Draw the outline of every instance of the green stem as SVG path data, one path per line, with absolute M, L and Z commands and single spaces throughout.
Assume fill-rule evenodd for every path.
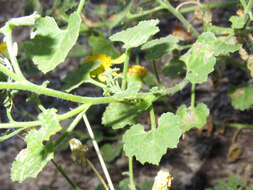
M 77 11 L 78 14 L 81 14 L 83 8 L 85 3 L 85 0 L 80 0 L 80 1 Z
M 229 123 L 228 126 L 231 127 L 239 129 L 253 129 L 253 124 L 249 124 L 235 123 Z
M 67 181 L 71 186 L 74 190 L 81 190 L 67 175 L 64 170 L 63 170 L 61 166 L 60 166 L 52 159 L 51 161 L 57 169 Z
M 155 61 L 155 60 L 152 61 L 153 67 L 153 69 L 158 83 L 160 87 L 162 86 L 161 83 L 157 69 L 157 67 Z
M 183 15 L 172 6 L 171 5 L 168 1 L 162 0 L 157 0 L 158 3 L 165 8 L 171 13 L 179 19 L 187 29 L 191 31 L 197 38 L 199 35 L 198 31 L 196 30 L 195 29 L 183 16 Z
M 78 114 L 72 122 L 67 129 L 67 130 L 64 131 L 59 138 L 58 137 L 54 143 L 54 146 L 56 146 L 61 143 L 64 138 L 72 131 L 73 131 L 76 126 L 80 121 L 85 113 L 87 111 L 88 107 L 87 108 L 82 111 L 82 112 Z
M 0 65 L 0 71 L 6 75 L 12 78 L 12 79 L 17 81 L 18 79 L 19 81 L 19 78 L 16 74 L 12 72 L 4 66 L 1 64 Z
M 129 178 L 130 182 L 131 190 L 133 189 L 137 189 L 135 187 L 134 177 L 133 172 L 133 161 L 132 157 L 128 157 L 129 161 Z
M 88 81 L 90 82 L 90 83 L 100 88 L 105 89 L 106 87 L 106 85 L 102 83 L 92 79 Z
M 27 128 L 41 125 L 41 122 L 39 121 L 32 121 L 28 122 L 21 122 L 5 123 L 0 123 L 0 129 L 9 128 Z M 89 108 L 90 104 L 84 104 L 64 114 L 58 116 L 58 121 L 61 121 L 71 117 L 83 111 L 85 111 Z
M 127 86 L 127 76 L 129 61 L 130 57 L 131 49 L 127 49 L 126 52 L 126 58 L 124 64 L 123 72 L 123 76 L 122 87 L 121 86 L 122 90 L 125 90 Z
M 22 131 L 26 129 L 24 128 L 20 128 L 6 135 L 1 136 L 0 138 L 0 142 L 2 142 L 16 135 Z
M 6 30 L 7 30 L 5 33 L 7 47 L 11 62 L 14 70 L 17 76 L 18 77 L 15 77 L 16 79 L 20 81 L 25 80 L 25 78 L 20 68 L 16 57 L 17 55 L 16 56 L 17 51 L 14 50 L 12 38 L 12 30 L 11 26 L 7 25 L 6 28 L 7 26 Z M 14 78 L 14 75 L 12 75 L 13 76 Z
M 193 111 L 195 107 L 195 90 L 196 84 L 192 84 L 191 95 L 191 110 Z
M 135 20 L 142 17 L 149 15 L 161 10 L 165 9 L 163 5 L 162 7 L 161 5 L 152 9 L 147 10 L 140 13 L 134 14 L 129 13 L 127 16 L 128 22 L 132 20 Z
M 247 5 L 245 12 L 246 10 L 246 12 L 249 16 L 251 20 L 253 19 L 252 16 L 253 0 L 249 0 L 249 1 Z
M 240 0 L 240 2 L 242 5 L 244 9 L 245 9 L 247 5 L 245 1 L 246 0 Z
M 153 106 L 151 106 L 149 111 L 150 113 L 151 128 L 152 130 L 156 129 L 156 124 L 155 115 L 154 111 Z

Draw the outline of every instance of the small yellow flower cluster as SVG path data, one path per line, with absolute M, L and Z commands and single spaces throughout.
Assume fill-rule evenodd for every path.
M 92 71 L 90 76 L 93 78 L 97 78 L 99 81 L 104 82 L 107 80 L 106 76 L 102 74 L 106 71 L 111 70 L 112 70 L 112 66 L 116 64 L 120 64 L 124 62 L 125 60 L 125 54 L 123 54 L 117 58 L 116 59 L 112 59 L 112 58 L 103 54 L 100 54 L 96 55 L 90 56 L 84 60 L 84 63 L 86 63 L 94 61 L 99 61 L 101 62 L 100 66 L 96 69 Z M 116 75 L 116 73 L 113 74 Z
M 147 71 L 143 66 L 137 65 L 132 65 L 134 66 L 130 66 L 128 70 L 128 74 L 131 76 L 136 76 L 142 78 L 144 78 L 146 75 Z
M 5 53 L 7 51 L 7 47 L 5 42 L 1 43 L 0 44 L 0 54 Z

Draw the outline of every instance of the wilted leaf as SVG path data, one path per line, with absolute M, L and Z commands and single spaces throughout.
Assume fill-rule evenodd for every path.
M 246 109 L 250 108 L 250 107 L 253 103 L 253 87 L 251 86 L 247 86 L 245 87 L 239 87 L 230 92 L 229 95 L 232 101 L 232 106 L 236 109 L 238 109 L 242 111 Z
M 194 127 L 199 128 L 203 127 L 206 124 L 207 118 L 209 114 L 209 110 L 206 105 L 201 103 L 202 104 L 198 104 L 197 107 L 195 107 L 193 111 L 189 108 L 188 108 L 184 105 L 180 106 L 177 111 L 176 115 L 177 115 L 182 119 L 182 123 L 183 123 L 181 128 L 184 133 Z

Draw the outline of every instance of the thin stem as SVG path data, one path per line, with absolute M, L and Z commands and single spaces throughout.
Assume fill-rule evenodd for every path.
M 102 83 L 92 79 L 88 81 L 90 82 L 90 83 L 100 88 L 105 89 L 106 87 L 106 85 Z
M 132 157 L 128 157 L 129 161 L 129 178 L 131 190 L 133 189 L 137 189 L 135 187 L 134 177 L 133 172 L 133 161 Z
M 0 142 L 2 142 L 16 135 L 22 131 L 26 129 L 24 128 L 20 128 L 6 135 L 1 136 L 0 138 Z
M 191 110 L 193 111 L 195 107 L 195 90 L 196 84 L 192 84 L 191 95 Z
M 246 11 L 250 18 L 251 20 L 252 18 L 252 10 L 253 4 L 253 0 L 249 0 L 248 5 L 247 3 Z
M 127 49 L 126 52 L 126 58 L 124 64 L 123 72 L 123 76 L 122 87 L 121 86 L 122 90 L 125 90 L 127 86 L 127 74 L 129 62 L 130 57 L 131 49 Z
M 111 178 L 107 169 L 104 161 L 102 156 L 98 145 L 95 139 L 95 137 L 90 125 L 90 124 L 86 115 L 85 113 L 83 116 L 83 119 L 85 123 L 87 129 L 91 139 L 96 152 L 100 162 L 102 168 L 104 173 L 107 180 L 107 182 L 110 188 L 110 190 L 114 190 L 114 188 L 113 184 L 111 180 Z
M 162 86 L 161 83 L 157 69 L 157 67 L 154 59 L 152 62 L 154 72 L 158 83 L 160 87 Z
M 194 27 L 193 29 L 193 27 L 183 16 L 183 15 L 172 6 L 171 5 L 168 1 L 161 0 L 157 0 L 158 4 L 159 2 L 161 6 L 165 6 L 163 7 L 165 8 L 171 13 L 179 19 L 187 29 L 189 29 L 197 38 L 199 35 L 199 34 L 197 30 L 196 31 Z
M 24 80 L 25 80 L 25 78 L 19 66 L 16 56 L 17 56 L 16 53 L 17 55 L 17 50 L 14 50 L 12 38 L 12 30 L 11 25 L 10 27 L 7 23 L 6 27 L 6 31 L 5 33 L 7 48 L 12 65 L 15 72 L 17 76 L 19 81 Z M 15 78 L 17 79 L 16 76 Z
M 85 3 L 85 0 L 80 0 L 79 7 L 78 5 L 77 13 L 80 14 L 81 13 Z
M 69 126 L 61 135 L 54 143 L 54 146 L 57 146 L 71 131 L 73 131 L 76 126 L 80 121 L 85 113 L 88 109 L 90 107 L 85 107 L 87 108 L 83 109 L 81 113 L 79 113 Z
M 239 129 L 253 129 L 253 124 L 249 124 L 235 123 L 229 123 L 228 126 L 231 127 Z
M 86 159 L 86 160 L 88 164 L 97 176 L 102 184 L 104 186 L 105 190 L 110 190 L 106 183 L 105 182 L 103 178 L 100 174 L 96 169 L 95 167 L 90 160 Z
M 245 1 L 246 0 L 240 0 L 240 2 L 242 5 L 244 9 L 245 9 L 247 5 Z
M 27 128 L 41 125 L 41 122 L 39 121 L 32 121 L 28 122 L 21 122 L 5 123 L 0 123 L 0 129 L 9 128 Z M 87 104 L 84 104 L 64 114 L 58 116 L 58 120 L 61 121 L 71 117 L 83 111 L 86 111 L 89 107 L 91 105 Z
M 19 77 L 14 73 L 1 64 L 0 65 L 0 71 L 6 75 L 10 77 L 14 80 L 19 80 Z
M 81 190 L 67 175 L 60 165 L 59 165 L 52 159 L 51 161 L 56 168 L 62 175 L 64 177 L 74 190 Z
M 152 130 L 156 129 L 156 124 L 155 115 L 154 111 L 153 106 L 151 106 L 149 111 L 150 113 L 151 128 Z
M 165 7 L 160 5 L 160 6 L 154 8 L 149 10 L 146 10 L 140 13 L 133 14 L 129 13 L 127 16 L 127 21 L 125 22 L 129 22 L 133 20 L 137 20 L 141 18 L 159 11 L 162 10 L 166 9 Z M 231 1 L 221 2 L 217 2 L 202 4 L 202 8 L 211 8 L 222 7 L 231 6 L 239 3 L 239 0 L 229 0 Z M 182 14 L 193 12 L 198 7 L 196 6 L 190 6 L 192 7 L 188 7 L 180 9 L 179 12 Z

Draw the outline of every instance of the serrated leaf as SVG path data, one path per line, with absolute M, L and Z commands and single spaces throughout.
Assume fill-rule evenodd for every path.
M 30 42 L 24 43 L 24 49 L 27 54 L 31 56 L 33 61 L 44 74 L 52 70 L 57 66 L 64 61 L 67 56 L 69 52 L 76 42 L 79 34 L 79 30 L 81 21 L 81 19 L 78 13 L 74 12 L 70 17 L 67 29 L 63 30 L 59 29 L 55 21 L 52 17 L 48 17 L 40 18 L 35 26 L 36 30 L 35 32 L 36 36 Z
M 181 119 L 177 116 L 172 113 L 164 113 L 159 119 L 157 128 L 146 132 L 143 126 L 139 124 L 133 126 L 128 130 L 126 132 L 123 136 L 123 142 L 125 143 L 123 148 L 127 156 L 130 157 L 135 156 L 137 160 L 143 164 L 146 162 L 158 165 L 162 157 L 167 151 L 168 148 L 176 148 L 180 137 L 182 133 L 180 127 L 181 123 Z
M 105 36 L 101 34 L 97 35 L 99 36 L 93 36 L 89 37 L 89 38 L 88 42 L 91 47 L 93 56 L 94 55 L 97 54 L 104 54 L 113 58 L 115 58 L 119 56 L 120 55 L 118 51 L 115 48 L 112 43 L 112 42 L 105 38 Z
M 22 182 L 28 178 L 32 177 L 36 177 L 39 173 L 53 157 L 54 155 L 54 147 L 52 143 L 48 143 L 47 145 L 43 145 L 43 141 L 48 141 L 51 136 L 55 134 L 62 129 L 59 123 L 57 118 L 55 109 L 49 109 L 39 115 L 39 119 L 41 122 L 41 128 L 38 130 L 34 129 L 29 132 L 25 138 L 25 142 L 27 143 L 27 148 L 20 151 L 12 165 L 11 172 L 11 177 L 12 181 Z
M 232 23 L 232 28 L 235 29 L 242 29 L 245 25 L 247 21 L 243 15 L 243 17 L 235 16 L 230 16 L 232 17 L 228 20 Z
M 62 129 L 57 118 L 56 110 L 54 109 L 49 109 L 44 112 L 40 114 L 39 114 L 38 118 L 41 123 L 41 129 L 39 131 L 39 137 L 40 137 L 42 141 L 49 141 L 50 137 L 53 135 L 54 135 Z
M 136 123 L 139 117 L 141 112 L 140 111 L 135 105 L 126 103 L 110 103 L 103 114 L 102 120 L 102 124 L 106 126 L 110 126 L 114 129 L 117 129 L 125 127 L 127 125 L 132 125 Z
M 118 143 L 114 146 L 111 145 L 113 144 L 104 144 L 101 148 L 102 155 L 105 161 L 110 162 L 114 160 L 121 152 L 123 145 L 119 143 Z
M 206 32 L 201 34 L 198 39 L 193 45 L 191 49 L 189 49 L 187 53 L 183 55 L 180 59 L 181 60 L 185 62 L 187 70 L 186 78 L 192 83 L 201 83 L 206 81 L 209 73 L 210 73 L 214 70 L 214 66 L 216 62 L 216 60 L 215 56 L 223 55 L 232 52 L 239 50 L 240 46 L 238 45 L 229 44 L 217 39 L 214 34 L 210 32 Z
M 11 180 L 14 181 L 22 182 L 27 179 L 32 177 L 35 178 L 42 169 L 46 166 L 47 162 L 54 158 L 53 145 L 49 144 L 45 146 L 42 145 L 34 146 L 32 150 L 23 149 L 18 155 L 16 161 L 13 162 L 11 170 Z M 24 152 L 28 150 L 28 153 Z
M 99 67 L 100 63 L 100 61 L 95 61 L 97 62 L 92 62 L 80 64 L 76 70 L 72 72 L 67 74 L 67 75 L 64 79 L 63 91 L 64 90 L 68 92 L 69 92 L 74 89 L 77 88 L 84 83 L 88 83 L 91 80 L 90 73 L 94 70 Z
M 182 120 L 182 124 L 181 128 L 184 133 L 194 127 L 198 128 L 202 128 L 205 124 L 207 122 L 207 118 L 209 114 L 209 110 L 207 106 L 205 104 L 201 103 L 202 104 L 198 104 L 197 107 L 195 107 L 193 111 L 189 108 L 186 107 L 186 105 L 183 105 L 179 107 L 176 113 Z
M 251 86 L 248 86 L 244 87 L 239 87 L 230 92 L 229 95 L 232 101 L 232 106 L 236 109 L 238 109 L 242 111 L 247 109 L 250 108 L 253 103 L 253 87 Z
M 160 58 L 165 54 L 171 53 L 173 50 L 178 49 L 179 45 L 178 47 L 179 38 L 176 37 L 172 35 L 169 35 L 169 36 L 158 39 L 152 40 L 144 44 L 141 48 L 143 50 L 147 51 L 145 58 L 149 60 L 155 60 Z
M 152 36 L 158 32 L 159 32 L 159 28 L 156 26 L 159 22 L 159 20 L 155 19 L 157 20 L 152 19 L 154 20 L 141 21 L 138 25 L 123 31 L 117 33 L 113 35 L 109 38 L 112 41 L 119 41 L 124 43 L 123 48 L 127 48 L 126 49 L 137 47 L 143 44 Z

